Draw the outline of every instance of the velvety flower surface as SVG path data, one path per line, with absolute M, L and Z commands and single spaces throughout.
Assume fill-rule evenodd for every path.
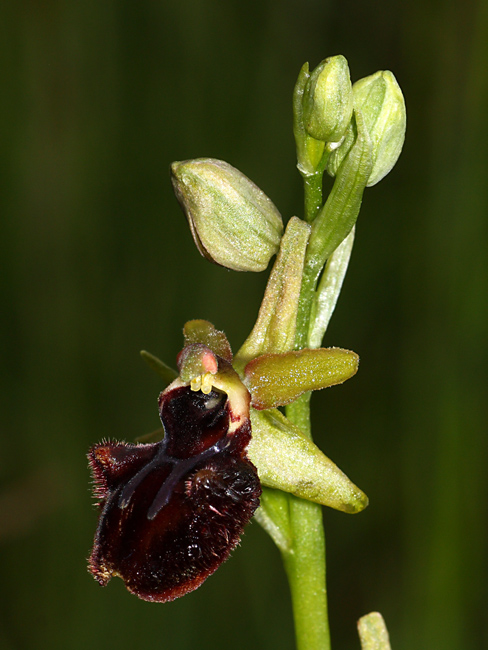
M 88 568 L 101 585 L 106 585 L 113 575 L 121 577 L 130 591 L 145 600 L 163 602 L 172 600 L 198 587 L 228 556 L 238 542 L 244 528 L 258 506 L 261 489 L 256 470 L 247 457 L 246 450 L 252 432 L 248 415 L 234 412 L 227 393 L 215 388 L 206 393 L 181 384 L 181 380 L 176 380 L 159 396 L 160 415 L 165 434 L 160 442 L 149 444 L 133 444 L 121 442 L 103 442 L 92 447 L 88 455 L 101 512 Z

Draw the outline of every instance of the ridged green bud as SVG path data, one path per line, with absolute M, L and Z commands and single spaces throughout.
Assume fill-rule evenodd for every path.
M 338 142 L 343 136 L 351 120 L 353 109 L 352 89 L 347 61 L 342 55 L 326 58 L 319 64 L 310 75 L 303 97 L 303 121 L 306 132 L 315 139 L 325 142 Z
M 394 166 L 401 152 L 405 138 L 406 122 L 406 109 L 402 92 L 392 72 L 388 71 L 380 71 L 356 82 L 353 87 L 354 106 L 362 111 L 366 127 L 369 132 L 373 146 L 373 168 L 367 185 L 372 186 L 379 182 Z
M 188 220 L 194 240 L 200 253 L 211 261 L 236 271 L 262 271 L 267 267 L 270 259 L 278 250 L 283 229 L 281 215 L 273 203 L 250 179 L 226 162 L 208 158 L 188 160 L 171 164 L 171 176 L 175 194 Z
M 405 137 L 406 123 L 406 109 L 402 92 L 393 74 L 389 71 L 379 71 L 374 74 L 358 81 L 353 86 L 354 109 L 362 112 L 364 123 L 372 142 L 373 168 L 367 183 L 368 187 L 373 186 L 389 173 L 397 161 L 402 149 Z M 327 172 L 334 177 L 355 140 L 355 129 L 351 123 L 341 145 L 333 151 L 328 161 Z

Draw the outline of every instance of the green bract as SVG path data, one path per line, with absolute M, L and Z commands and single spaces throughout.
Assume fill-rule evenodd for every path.
M 243 371 L 245 365 L 254 358 L 267 353 L 281 353 L 294 349 L 297 311 L 303 272 L 304 260 L 310 233 L 310 226 L 296 217 L 292 217 L 288 223 L 280 245 L 280 249 L 268 281 L 264 297 L 259 312 L 258 318 L 253 329 L 234 359 L 234 365 L 239 372 Z
M 188 220 L 194 240 L 201 254 L 211 261 L 236 271 L 261 271 L 266 268 L 271 257 L 277 252 L 283 229 L 281 215 L 271 200 L 246 176 L 226 162 L 214 159 L 204 158 L 180 162 L 176 162 L 171 165 L 171 175 L 175 194 Z
M 312 72 L 306 86 L 303 98 L 303 115 L 304 127 L 308 134 L 317 140 L 325 142 L 337 142 L 342 138 L 351 120 L 353 108 L 352 89 L 347 61 L 343 56 L 339 55 L 325 59 Z
M 372 145 L 369 133 L 365 126 L 362 114 L 358 112 L 355 117 L 357 128 L 357 136 L 354 144 L 340 169 L 328 198 L 313 223 L 310 244 L 307 254 L 309 260 L 312 255 L 316 255 L 321 269 L 330 255 L 351 231 L 358 217 L 364 190 L 371 175 L 372 163 Z

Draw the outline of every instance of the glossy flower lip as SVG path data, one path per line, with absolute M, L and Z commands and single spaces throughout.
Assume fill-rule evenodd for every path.
M 89 562 L 89 570 L 101 585 L 106 585 L 113 576 L 121 577 L 130 591 L 145 600 L 160 602 L 170 601 L 195 589 L 224 562 L 238 542 L 245 526 L 258 506 L 261 489 L 256 470 L 247 457 L 246 451 L 251 435 L 249 410 L 244 418 L 242 399 L 236 417 L 230 395 L 214 386 L 207 394 L 175 380 L 159 397 L 160 416 L 165 432 L 164 440 L 151 444 L 135 444 L 111 441 L 99 443 L 90 450 L 88 456 L 94 480 L 94 492 L 101 510 L 92 553 Z

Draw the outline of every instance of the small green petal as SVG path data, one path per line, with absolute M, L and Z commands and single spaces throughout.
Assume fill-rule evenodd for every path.
M 272 408 L 285 405 L 294 401 L 303 393 L 342 383 L 351 377 L 357 372 L 359 361 L 358 355 L 351 351 L 338 348 L 320 348 L 318 349 L 306 349 L 279 354 L 270 354 L 261 356 L 248 363 L 244 372 L 245 377 L 244 382 L 251 394 L 252 406 L 259 410 Z
M 368 503 L 366 495 L 350 481 L 348 477 L 310 440 L 279 411 L 274 409 L 262 412 L 251 409 L 251 419 L 253 435 L 249 448 L 249 457 L 256 466 L 261 482 L 265 486 L 289 492 L 299 497 L 348 513 L 356 513 L 364 509 Z
M 158 358 L 150 353 L 144 350 L 140 351 L 141 356 L 152 369 L 163 379 L 165 386 L 168 385 L 178 377 L 178 373 Z

